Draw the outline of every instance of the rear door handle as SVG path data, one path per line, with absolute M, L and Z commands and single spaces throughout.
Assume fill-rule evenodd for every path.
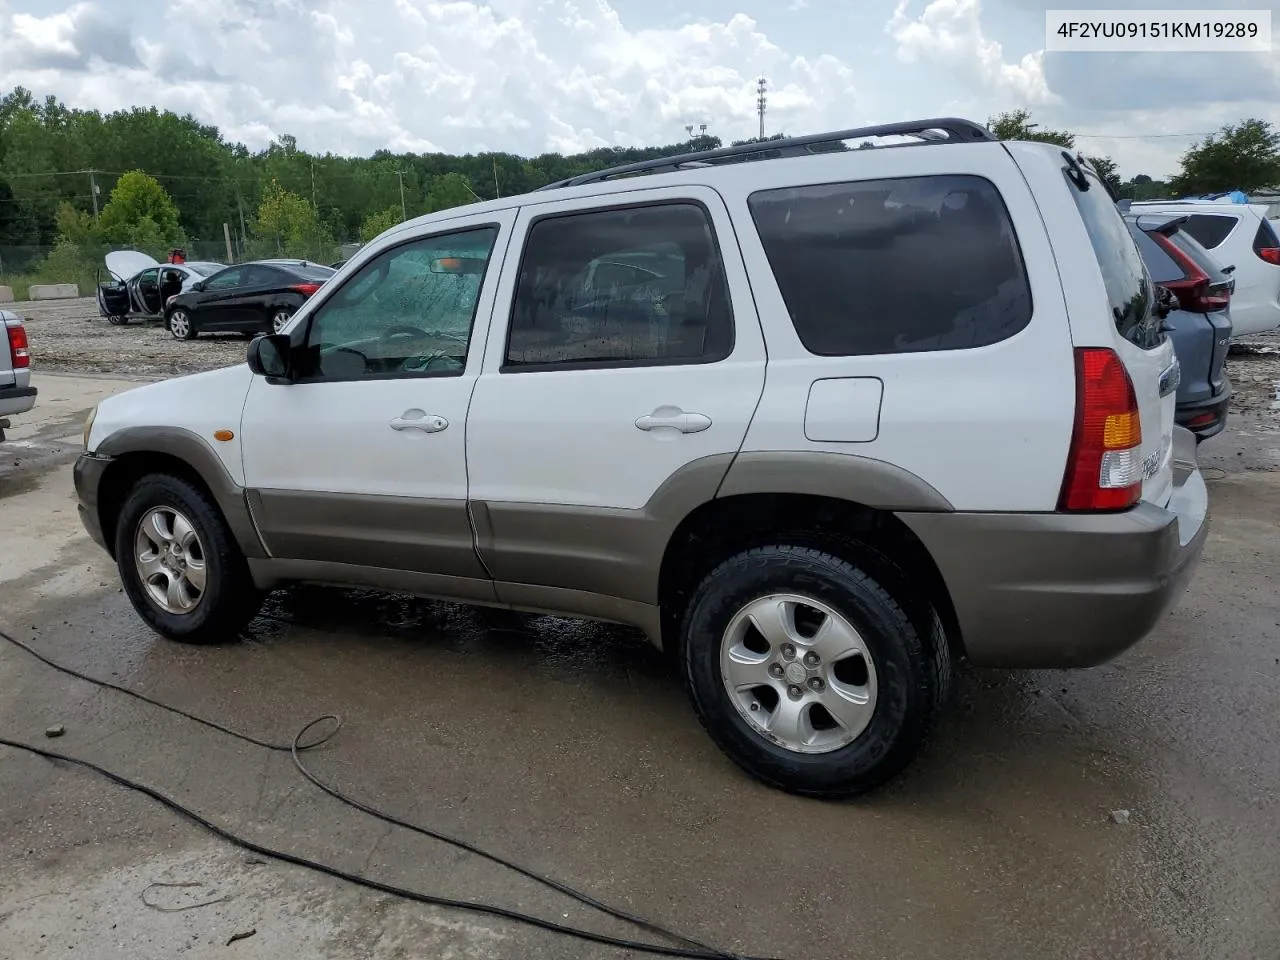
M 694 433 L 704 431 L 712 425 L 712 419 L 700 413 L 686 413 L 677 408 L 661 407 L 652 414 L 640 417 L 634 422 L 637 428 L 647 431 L 663 428 L 674 429 L 682 433 Z
M 418 409 L 406 410 L 402 416 L 394 418 L 389 421 L 389 426 L 396 431 L 417 430 L 427 433 L 435 433 L 445 430 L 449 424 L 446 419 L 437 415 L 428 415 Z

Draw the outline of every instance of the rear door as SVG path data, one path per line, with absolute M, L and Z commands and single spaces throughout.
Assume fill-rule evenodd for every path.
M 498 295 L 494 327 L 467 420 L 467 456 L 478 547 L 504 601 L 521 603 L 521 585 L 568 588 L 653 603 L 656 578 L 643 576 L 661 557 L 649 555 L 648 509 L 666 483 L 698 484 L 711 497 L 744 438 L 765 382 L 765 351 L 760 326 L 724 203 L 713 189 L 690 185 L 535 204 L 522 208 Z M 644 263 L 644 270 L 611 265 Z
M 1059 181 L 1069 192 L 1086 231 L 1093 256 L 1091 265 L 1069 254 L 1066 243 L 1058 256 L 1069 298 L 1073 340 L 1076 346 L 1111 346 L 1121 358 L 1131 378 L 1139 408 L 1142 439 L 1140 449 L 1143 471 L 1142 498 L 1162 506 L 1169 501 L 1173 485 L 1172 440 L 1175 423 L 1176 393 L 1181 374 L 1172 342 L 1161 330 L 1160 318 L 1155 314 L 1155 286 L 1123 218 L 1097 176 L 1087 170 L 1085 189 L 1059 171 Z M 1099 271 L 1105 290 L 1105 316 L 1098 316 L 1098 300 L 1087 292 L 1097 289 L 1096 276 L 1085 278 L 1088 271 Z M 1060 224 L 1065 241 L 1070 225 Z

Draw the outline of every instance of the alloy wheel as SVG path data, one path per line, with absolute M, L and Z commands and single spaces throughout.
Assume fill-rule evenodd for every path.
M 203 597 L 207 584 L 207 571 L 204 546 L 191 521 L 180 511 L 170 506 L 158 506 L 147 511 L 138 523 L 134 540 L 134 559 L 139 578 L 151 600 L 164 611 L 171 614 L 185 614 L 193 611 Z

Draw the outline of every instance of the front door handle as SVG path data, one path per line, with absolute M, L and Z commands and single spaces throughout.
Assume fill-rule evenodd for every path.
M 436 433 L 442 431 L 448 427 L 448 421 L 443 417 L 436 415 L 428 415 L 419 409 L 406 410 L 402 416 L 394 418 L 389 421 L 389 426 L 396 431 L 417 430 L 427 433 Z
M 647 431 L 663 428 L 674 429 L 682 433 L 694 433 L 704 431 L 712 425 L 712 419 L 702 414 L 682 411 L 679 407 L 660 407 L 651 414 L 639 418 L 634 422 L 637 428 Z

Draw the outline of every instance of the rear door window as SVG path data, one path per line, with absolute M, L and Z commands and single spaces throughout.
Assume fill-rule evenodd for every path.
M 1195 238 L 1205 248 L 1211 250 L 1221 245 L 1231 233 L 1237 223 L 1237 217 L 1229 215 L 1192 214 L 1183 228 Z
M 1104 283 L 1113 320 L 1119 334 L 1144 349 L 1149 349 L 1160 343 L 1159 323 L 1153 312 L 1153 298 L 1151 280 L 1135 241 L 1120 213 L 1096 176 L 1087 172 L 1089 188 L 1084 191 L 1068 180 L 1068 186 L 1087 231 Z
M 996 186 L 984 178 L 966 175 L 937 175 L 827 184 L 761 191 L 749 197 L 749 208 L 780 291 L 801 342 L 810 353 L 823 356 L 888 354 L 982 347 L 1004 340 L 1026 327 L 1033 313 L 1030 286 L 1011 219 Z

